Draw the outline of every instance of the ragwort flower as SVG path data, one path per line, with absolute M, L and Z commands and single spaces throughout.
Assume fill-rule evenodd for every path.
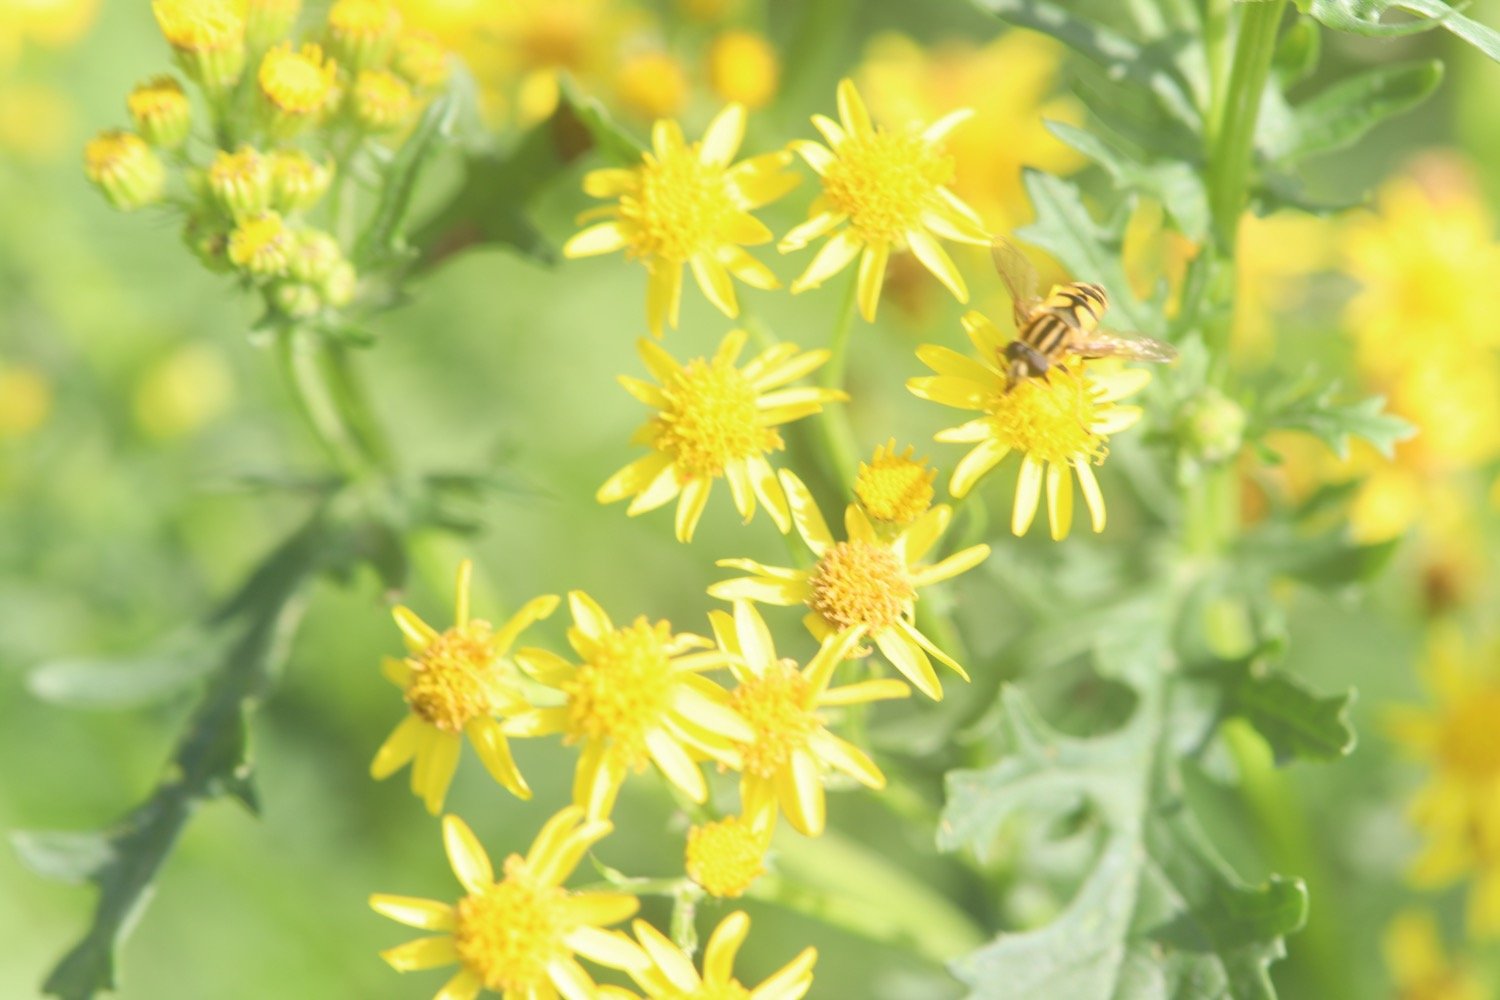
M 519 688 L 519 674 L 506 655 L 524 628 L 551 614 L 559 600 L 551 595 L 534 599 L 497 630 L 484 620 L 470 617 L 470 583 L 473 564 L 466 560 L 459 567 L 454 625 L 440 632 L 403 605 L 392 614 L 405 639 L 409 654 L 403 659 L 388 658 L 383 665 L 384 676 L 401 689 L 410 711 L 379 749 L 370 768 L 375 780 L 385 779 L 410 762 L 412 788 L 433 815 L 440 810 L 458 763 L 465 734 L 493 778 L 521 799 L 531 794 L 513 759 L 499 719 L 516 715 L 530 709 Z
M 731 276 L 759 289 L 780 287 L 771 271 L 742 248 L 771 241 L 772 233 L 749 212 L 782 197 L 798 180 L 784 170 L 791 155 L 781 150 L 733 163 L 744 136 L 747 113 L 741 105 L 729 105 L 713 119 L 700 142 L 688 144 L 675 121 L 657 120 L 652 132 L 652 146 L 638 167 L 594 170 L 584 177 L 584 191 L 592 197 L 617 199 L 616 204 L 597 210 L 610 218 L 576 233 L 564 247 L 564 255 L 574 258 L 620 251 L 643 260 L 649 273 L 646 309 L 649 329 L 660 337 L 666 324 L 677 327 L 685 265 L 689 267 L 705 296 L 728 317 L 738 316 L 738 303 Z
M 721 820 L 691 827 L 688 832 L 684 861 L 684 873 L 708 894 L 718 898 L 738 898 L 765 872 L 764 860 L 770 837 L 770 828 L 764 823 L 752 823 L 735 815 Z
M 917 689 L 937 701 L 943 692 L 928 654 L 968 679 L 963 667 L 916 628 L 914 616 L 920 588 L 957 576 L 983 562 L 991 550 L 983 544 L 964 549 L 932 565 L 923 563 L 951 522 L 952 509 L 944 504 L 933 508 L 894 536 L 883 538 L 856 504 L 847 507 L 845 521 L 847 540 L 835 542 L 807 487 L 794 475 L 783 469 L 781 477 L 798 531 L 818 560 L 811 569 L 772 567 L 747 559 L 721 559 L 717 565 L 749 571 L 750 576 L 721 581 L 708 588 L 711 596 L 731 601 L 744 599 L 782 606 L 806 605 L 810 610 L 802 621 L 819 641 L 856 626 Z
M 640 907 L 636 897 L 622 893 L 572 892 L 562 886 L 590 848 L 612 830 L 608 821 L 586 820 L 582 808 L 566 807 L 545 824 L 527 854 L 506 857 L 498 881 L 491 860 L 468 826 L 455 816 L 443 817 L 443 837 L 450 864 L 467 895 L 454 903 L 379 893 L 368 900 L 376 912 L 411 927 L 439 933 L 382 952 L 382 958 L 401 973 L 458 964 L 461 968 L 436 995 L 436 1000 L 473 1000 L 485 988 L 509 1000 L 596 997 L 600 989 L 578 960 L 578 955 L 611 968 L 639 970 L 646 964 L 639 947 L 623 933 L 603 929 L 631 917 Z
M 930 508 L 934 498 L 933 482 L 937 471 L 927 466 L 926 459 L 917 460 L 912 457 L 915 450 L 911 445 L 902 453 L 897 454 L 895 440 L 891 439 L 887 444 L 877 447 L 871 463 L 861 462 L 853 488 L 856 497 L 864 511 L 877 525 L 898 527 L 910 524 Z
M 673 633 L 667 621 L 649 622 L 644 616 L 617 628 L 597 602 L 578 590 L 568 595 L 574 626 L 568 633 L 569 642 L 582 662 L 574 664 L 548 651 L 528 647 L 517 654 L 517 661 L 532 678 L 562 694 L 563 704 L 532 709 L 505 724 L 509 734 L 531 736 L 562 733 L 566 744 L 583 744 L 574 779 L 574 803 L 586 807 L 591 818 L 607 816 L 628 773 L 655 764 L 668 781 L 696 802 L 706 801 L 708 787 L 697 761 L 707 758 L 734 769 L 741 763 L 737 745 L 751 740 L 753 731 L 729 705 L 729 694 L 701 673 L 726 665 L 727 657 L 703 637 Z
M 755 739 L 743 746 L 740 793 L 742 810 L 753 826 L 769 828 L 780 811 L 795 829 L 809 837 L 822 834 L 826 817 L 824 783 L 827 772 L 837 771 L 873 789 L 883 789 L 886 779 L 866 753 L 829 731 L 821 708 L 908 697 L 910 688 L 895 679 L 874 679 L 830 690 L 834 670 L 850 656 L 866 629 L 863 624 L 853 624 L 825 637 L 817 654 L 802 670 L 792 661 L 778 657 L 767 625 L 749 601 L 736 600 L 733 617 L 723 612 L 710 613 L 719 646 L 734 656 L 730 666 L 739 684 L 731 693 L 731 704 L 755 732 Z
M 1012 520 L 1012 532 L 1021 536 L 1030 528 L 1037 510 L 1044 479 L 1052 539 L 1066 538 L 1072 523 L 1072 480 L 1075 475 L 1089 510 L 1093 531 L 1103 531 L 1107 519 L 1103 496 L 1091 467 L 1105 458 L 1109 436 L 1135 424 L 1142 417 L 1139 407 L 1117 404 L 1118 400 L 1140 390 L 1150 380 L 1150 372 L 1077 359 L 1064 364 L 1053 364 L 1046 376 L 1025 378 L 1012 386 L 1001 359 L 1007 337 L 984 315 L 970 311 L 962 322 L 979 355 L 977 360 L 938 345 L 923 345 L 917 355 L 937 375 L 910 379 L 907 387 L 918 397 L 949 406 L 983 412 L 983 416 L 936 434 L 936 441 L 976 445 L 954 468 L 949 487 L 953 497 L 964 497 L 974 484 L 1014 450 L 1022 456 Z
M 737 511 L 748 524 L 755 511 L 757 497 L 783 533 L 791 527 L 787 502 L 766 454 L 785 448 L 777 426 L 821 411 L 823 403 L 846 400 L 848 395 L 836 389 L 786 386 L 824 364 L 830 355 L 826 349 L 800 353 L 794 345 L 781 344 L 763 351 L 741 368 L 736 363 L 747 339 L 744 330 L 729 333 L 712 359 L 697 358 L 684 366 L 656 344 L 642 338 L 638 350 L 660 385 L 623 375 L 619 381 L 634 397 L 658 412 L 635 434 L 632 442 L 650 447 L 653 453 L 620 469 L 596 493 L 600 503 L 612 503 L 632 496 L 628 512 L 633 517 L 679 498 L 675 529 L 679 541 L 690 542 L 716 478 L 727 478 Z
M 890 252 L 908 250 L 963 303 L 969 298 L 964 280 L 936 237 L 987 247 L 991 239 L 978 215 L 946 187 L 954 177 L 954 165 L 940 145 L 946 135 L 971 114 L 967 109 L 952 112 L 920 131 L 914 128 L 875 127 L 852 81 L 840 82 L 837 93 L 840 123 L 818 114 L 812 120 L 829 145 L 806 140 L 792 145 L 822 180 L 823 192 L 812 206 L 808 220 L 791 230 L 777 246 L 784 253 L 804 248 L 813 240 L 834 232 L 791 288 L 794 293 L 820 285 L 858 258 L 858 303 L 864 319 L 874 321 Z
M 747 988 L 734 977 L 733 968 L 736 956 L 750 930 L 750 920 L 744 912 L 738 911 L 726 917 L 712 933 L 704 951 L 701 975 L 687 953 L 645 921 L 636 920 L 633 924 L 636 936 L 649 960 L 647 964 L 627 970 L 649 1000 L 686 1000 L 692 998 L 719 1000 L 799 1000 L 811 989 L 813 967 L 817 957 L 816 948 L 808 947 L 778 971 L 754 988 Z M 630 992 L 607 986 L 602 995 L 613 1000 L 635 997 Z

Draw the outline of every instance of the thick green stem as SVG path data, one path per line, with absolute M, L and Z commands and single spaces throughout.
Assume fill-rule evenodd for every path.
M 1262 98 L 1287 0 L 1264 0 L 1257 3 L 1243 5 L 1233 64 L 1223 95 L 1219 116 L 1221 124 L 1217 131 L 1209 133 L 1208 180 L 1210 205 L 1220 250 L 1232 255 L 1239 217 L 1244 208 L 1252 164 L 1254 136 Z

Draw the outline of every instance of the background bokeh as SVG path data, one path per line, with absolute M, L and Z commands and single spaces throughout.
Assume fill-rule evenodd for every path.
M 38 663 L 146 652 L 183 630 L 301 516 L 306 501 L 293 493 L 246 488 L 243 475 L 317 468 L 265 352 L 247 337 L 255 308 L 194 264 L 164 217 L 113 213 L 83 179 L 78 152 L 91 132 L 122 120 L 125 89 L 165 66 L 167 52 L 143 3 L 22 3 L 0 0 L 0 829 L 93 829 L 124 813 L 155 782 L 188 700 L 86 712 L 39 699 L 27 679 Z M 535 593 L 584 588 L 621 616 L 644 612 L 702 631 L 713 557 L 780 555 L 781 542 L 763 519 L 741 530 L 724 503 L 712 503 L 692 549 L 673 543 L 668 514 L 632 519 L 592 500 L 597 484 L 626 461 L 640 406 L 613 385 L 616 373 L 637 373 L 643 274 L 607 258 L 543 268 L 499 250 L 464 255 L 422 283 L 413 301 L 378 321 L 379 345 L 360 361 L 400 452 L 425 471 L 504 461 L 516 489 L 485 507 L 486 533 L 470 545 L 424 539 L 408 603 L 435 621 L 447 613 L 453 565 L 471 553 L 480 567 L 476 606 L 494 618 Z M 373 575 L 320 586 L 280 686 L 253 723 L 264 815 L 217 802 L 191 823 L 122 959 L 123 995 L 138 998 L 423 996 L 438 988 L 441 972 L 396 979 L 375 953 L 405 938 L 365 905 L 372 890 L 443 897 L 451 886 L 434 825 L 398 780 L 371 783 L 367 763 L 402 708 L 376 668 L 399 640 Z M 1472 502 L 1448 528 L 1423 498 L 1368 528 L 1412 534 L 1373 593 L 1333 598 L 1293 593 L 1289 669 L 1325 691 L 1357 686 L 1358 752 L 1338 765 L 1300 765 L 1241 798 L 1206 774 L 1192 789 L 1215 840 L 1251 881 L 1275 869 L 1309 878 L 1314 916 L 1274 975 L 1289 999 L 1391 996 L 1380 943 L 1398 912 L 1431 913 L 1453 949 L 1483 969 L 1484 941 L 1466 941 L 1463 886 L 1417 890 L 1406 877 L 1420 844 L 1404 813 L 1427 772 L 1388 739 L 1390 705 L 1426 701 L 1419 674 L 1434 614 L 1462 606 L 1478 659 L 1494 626 L 1494 514 Z M 703 64 L 708 40 L 725 24 L 762 34 L 782 59 L 786 89 L 752 120 L 748 152 L 810 134 L 806 114 L 829 110 L 836 77 L 858 70 L 877 109 L 921 116 L 986 101 L 960 152 L 976 205 L 1002 231 L 1026 220 L 1018 164 L 1073 171 L 1083 164 L 1037 129 L 1037 115 L 1076 120 L 1065 58 L 1033 35 L 998 35 L 996 23 L 961 4 L 845 4 L 811 47 L 797 39 L 799 5 L 661 3 L 627 16 L 610 3 L 576 4 L 600 36 L 591 85 L 638 130 L 652 112 L 680 114 L 694 135 L 717 105 Z M 1426 54 L 1445 58 L 1449 77 L 1434 102 L 1322 165 L 1316 188 L 1344 195 L 1408 174 L 1459 197 L 1484 228 L 1500 190 L 1499 69 L 1439 32 L 1390 43 L 1328 38 L 1325 70 Z M 1245 366 L 1343 365 L 1351 387 L 1387 388 L 1345 319 L 1354 217 L 1273 220 L 1248 226 Z M 854 421 L 867 451 L 893 434 L 948 467 L 957 454 L 929 440 L 946 416 L 903 391 L 918 340 L 958 344 L 957 306 L 921 275 L 896 273 L 897 308 L 857 335 L 851 371 Z M 858 901 L 860 851 L 906 873 L 912 892 L 945 895 L 989 923 L 1001 918 L 981 885 L 877 799 L 853 792 L 830 798 L 830 837 L 785 848 L 787 865 L 815 868 Z M 1150 512 L 1149 489 L 1112 508 L 1109 532 L 1060 545 L 1006 540 L 956 610 L 981 670 L 1010 671 L 1005 640 L 1025 625 L 1024 583 L 1042 569 L 1079 580 Z M 740 967 L 750 983 L 811 942 L 821 950 L 817 978 L 846 996 L 938 998 L 958 991 L 934 964 L 807 919 L 751 904 L 756 929 Z M 43 881 L 0 850 L 0 997 L 28 997 L 86 920 L 93 892 Z M 518 747 L 537 800 L 524 805 L 498 793 L 469 757 L 449 798 L 496 854 L 521 845 L 566 797 L 572 760 L 555 747 Z M 640 875 L 675 871 L 685 830 L 658 784 L 629 783 L 604 860 Z M 746 292 L 750 304 L 781 336 L 811 348 L 825 342 L 840 292 L 832 288 L 796 299 Z M 1270 488 L 1296 492 L 1376 468 L 1368 455 L 1344 466 L 1292 441 Z M 547 88 L 499 62 L 478 65 L 498 127 L 522 117 Z M 710 350 L 730 324 L 691 293 L 668 345 L 680 358 Z M 552 183 L 537 218 L 559 246 L 581 207 L 580 169 Z M 1476 456 L 1450 467 L 1410 459 L 1413 483 L 1492 475 L 1497 449 L 1480 427 Z M 1089 710 L 1085 677 L 1030 678 L 1059 723 Z M 1004 316 L 1005 299 L 980 254 L 962 259 L 981 307 Z M 1473 315 L 1494 324 L 1500 283 L 1448 290 L 1478 300 Z M 782 232 L 806 205 L 805 190 L 774 209 L 768 222 Z M 1121 442 L 1122 468 L 1150 464 L 1149 445 Z M 667 68 L 621 67 L 644 54 L 667 59 Z M 1472 15 L 1496 24 L 1500 3 L 1478 3 Z M 772 262 L 788 279 L 803 260 Z

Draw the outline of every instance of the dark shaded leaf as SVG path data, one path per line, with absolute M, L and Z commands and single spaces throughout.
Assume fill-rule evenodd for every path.
M 1318 696 L 1298 680 L 1280 671 L 1266 668 L 1255 660 L 1224 668 L 1225 713 L 1242 718 L 1257 730 L 1270 746 L 1278 764 L 1284 765 L 1295 759 L 1333 760 L 1351 754 L 1356 744 L 1356 735 L 1347 716 L 1355 695 L 1352 690 L 1338 695 Z

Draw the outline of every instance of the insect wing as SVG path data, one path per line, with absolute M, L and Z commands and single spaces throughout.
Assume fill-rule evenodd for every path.
M 1040 303 L 1038 292 L 1039 279 L 1035 267 L 1021 250 L 1013 244 L 1001 238 L 995 238 L 992 243 L 992 257 L 997 271 L 1006 285 L 1013 302 L 1014 315 L 1018 327 L 1024 324 Z
M 1176 360 L 1179 354 L 1174 346 L 1165 342 L 1142 336 L 1109 330 L 1101 330 L 1075 340 L 1070 347 L 1071 352 L 1081 357 L 1090 358 L 1118 357 L 1149 362 L 1168 363 Z

